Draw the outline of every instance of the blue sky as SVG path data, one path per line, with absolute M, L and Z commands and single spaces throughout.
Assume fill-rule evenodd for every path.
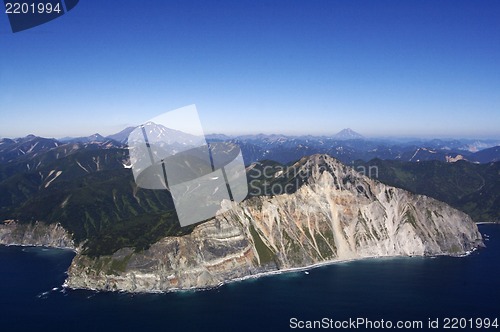
M 164 112 L 191 104 L 196 104 L 206 133 L 247 134 L 251 133 L 332 134 L 347 126 L 367 136 L 460 137 L 500 137 L 500 1 L 399 1 L 318 1 L 140 1 L 82 0 L 71 12 L 49 23 L 15 34 L 11 33 L 6 15 L 0 12 L 0 137 L 15 137 L 30 134 L 53 137 L 88 135 L 94 133 L 111 134 L 127 126 L 140 124 Z

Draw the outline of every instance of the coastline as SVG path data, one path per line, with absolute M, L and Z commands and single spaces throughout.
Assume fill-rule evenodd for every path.
M 447 254 L 429 255 L 419 255 L 412 256 L 406 255 L 384 256 L 370 256 L 346 259 L 332 260 L 317 263 L 302 267 L 295 267 L 263 272 L 242 277 L 225 280 L 216 285 L 209 287 L 172 288 L 167 290 L 152 290 L 132 292 L 125 290 L 104 290 L 93 288 L 77 288 L 68 286 L 66 281 L 66 279 L 61 287 L 65 289 L 78 290 L 84 290 L 96 292 L 113 293 L 138 294 L 158 294 L 180 292 L 195 292 L 211 290 L 233 283 L 254 279 L 296 272 L 301 272 L 327 266 L 365 260 L 389 259 L 402 258 L 414 258 L 418 257 L 423 258 L 448 257 L 453 257 L 462 258 L 470 256 L 473 252 L 477 251 L 480 247 L 473 247 L 475 248 L 458 255 Z
M 429 258 L 441 256 L 456 257 L 467 257 L 481 247 L 477 246 L 460 254 L 453 254 L 423 255 L 405 255 L 383 256 L 371 256 L 357 257 L 346 259 L 337 259 L 320 262 L 305 266 L 297 267 L 293 267 L 275 270 L 262 272 L 241 277 L 222 281 L 219 284 L 207 287 L 174 288 L 163 290 L 153 289 L 149 290 L 131 291 L 119 289 L 115 290 L 105 290 L 93 288 L 81 288 L 68 286 L 66 279 L 61 286 L 62 288 L 76 290 L 86 290 L 98 292 L 105 292 L 139 294 L 145 294 L 152 293 L 157 294 L 161 293 L 201 291 L 206 290 L 215 289 L 224 285 L 236 282 L 289 273 L 306 271 L 325 266 L 342 263 L 371 259 L 371 260 L 380 259 L 386 259 L 412 257 L 416 257 Z M 69 250 L 78 255 L 81 248 L 64 246 L 57 246 L 28 243 L 0 243 L 1 246 L 26 247 L 31 247 L 53 249 Z M 488 224 L 500 225 L 500 223 L 492 222 L 483 222 L 476 225 Z
M 277 275 L 295 272 L 301 272 L 315 269 L 320 267 L 366 260 L 388 259 L 405 258 L 418 258 L 453 257 L 463 258 L 471 255 L 471 254 L 479 249 L 479 247 L 474 247 L 474 248 L 462 254 L 456 255 L 447 254 L 429 255 L 418 255 L 413 256 L 405 255 L 383 256 L 370 256 L 347 259 L 333 260 L 317 263 L 303 267 L 298 267 L 282 269 L 273 271 L 263 272 L 238 278 L 227 280 L 214 287 L 202 288 L 176 289 L 171 291 L 188 291 L 207 290 L 217 288 L 230 283 L 265 277 L 275 275 Z M 158 292 L 162 294 L 162 291 Z M 143 291 L 138 293 L 144 293 Z
M 299 319 L 318 320 L 332 312 L 340 319 L 363 314 L 395 321 L 403 317 L 418 320 L 427 320 L 427 316 L 447 317 L 463 310 L 472 315 L 493 317 L 498 315 L 498 303 L 495 291 L 498 281 L 493 272 L 499 255 L 498 244 L 499 235 L 497 226 L 481 226 L 481 233 L 491 233 L 493 243 L 490 250 L 481 250 L 463 259 L 455 259 L 446 257 L 409 259 L 405 258 L 385 259 L 326 266 L 306 273 L 300 272 L 230 284 L 205 291 L 199 290 L 180 291 L 167 293 L 153 292 L 148 293 L 106 292 L 101 291 L 61 289 L 67 264 L 57 263 L 68 260 L 71 254 L 49 255 L 48 265 L 29 264 L 28 262 L 43 262 L 47 259 L 36 255 L 26 255 L 25 273 L 29 273 L 33 283 L 26 285 L 15 262 L 21 248 L 12 251 L 13 256 L 6 257 L 3 282 L 5 289 L 4 297 L 8 300 L 3 308 L 6 319 L 4 326 L 18 327 L 22 324 L 31 325 L 25 330 L 33 330 L 32 322 L 40 318 L 47 327 L 54 322 L 62 327 L 81 320 L 82 313 L 90 318 L 77 326 L 78 330 L 86 331 L 112 325 L 114 330 L 140 329 L 146 326 L 160 331 L 165 329 L 165 317 L 179 322 L 184 330 L 199 330 L 201 325 L 206 330 L 230 331 L 245 325 L 249 331 L 272 330 L 283 330 L 290 317 L 297 315 Z M 114 308 L 111 316 L 101 308 Z M 266 317 L 256 323 L 252 317 Z M 481 306 L 477 301 L 477 294 L 481 294 Z M 384 310 L 387 314 L 380 317 L 380 310 Z M 201 313 L 193 321 L 193 313 Z M 26 291 L 24 287 L 31 287 L 32 291 Z M 27 318 L 19 322 L 18 316 Z M 465 282 L 471 287 L 462 287 Z M 248 316 L 248 308 L 253 308 Z
M 363 260 L 387 259 L 419 257 L 424 258 L 435 258 L 440 256 L 449 257 L 455 257 L 460 258 L 469 256 L 476 251 L 484 247 L 484 244 L 474 244 L 469 249 L 459 253 L 444 253 L 434 254 L 412 255 L 395 255 L 373 256 L 362 256 L 345 259 L 337 259 L 320 262 L 305 266 L 284 268 L 276 270 L 266 271 L 231 279 L 223 280 L 216 285 L 212 285 L 207 287 L 196 287 L 179 288 L 175 287 L 167 289 L 150 289 L 134 290 L 134 291 L 123 289 L 104 289 L 85 287 L 73 287 L 68 285 L 67 280 L 63 283 L 62 287 L 77 290 L 88 290 L 100 292 L 125 293 L 134 294 L 153 294 L 179 292 L 188 292 L 209 290 L 218 288 L 222 286 L 236 282 L 276 275 L 289 273 L 306 271 L 324 266 Z
M 400 258 L 410 258 L 414 257 L 429 258 L 434 258 L 439 256 L 464 258 L 468 256 L 479 249 L 479 247 L 474 247 L 473 249 L 461 254 L 457 255 L 446 254 L 410 256 L 406 255 L 384 256 L 370 256 L 345 259 L 331 260 L 317 263 L 302 267 L 295 267 L 269 271 L 259 273 L 237 278 L 225 280 L 217 285 L 209 287 L 174 288 L 167 290 L 153 290 L 133 292 L 125 290 L 102 290 L 94 288 L 77 288 L 69 286 L 66 279 L 61 286 L 64 289 L 93 291 L 94 292 L 140 294 L 157 294 L 177 292 L 195 292 L 215 289 L 232 283 L 261 278 L 270 276 L 311 270 L 322 267 L 327 266 L 365 260 L 389 259 Z M 11 247 L 28 247 L 44 249 L 55 249 L 71 251 L 76 254 L 80 253 L 77 248 L 40 245 L 20 244 L 8 243 L 10 244 L 0 244 L 0 246 Z M 498 223 L 483 223 L 486 224 L 500 224 Z
M 78 255 L 79 252 L 79 248 L 70 247 L 52 246 L 43 245 L 29 244 L 8 243 L 0 243 L 0 246 L 11 247 L 28 247 L 46 249 L 58 249 L 62 250 L 71 251 Z
M 38 221 L 31 223 L 22 224 L 15 221 L 8 220 L 0 223 L 0 245 L 11 246 L 36 247 L 55 248 L 75 251 L 74 252 L 79 254 L 81 247 L 76 245 L 71 234 L 61 225 L 58 223 L 48 224 Z

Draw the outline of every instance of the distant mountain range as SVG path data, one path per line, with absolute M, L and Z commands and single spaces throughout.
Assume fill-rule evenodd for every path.
M 477 163 L 486 163 L 500 160 L 500 141 L 488 140 L 475 141 L 467 140 L 426 140 L 401 142 L 390 140 L 360 139 L 340 139 L 333 137 L 315 137 L 311 136 L 291 137 L 281 136 L 277 137 L 269 136 L 246 137 L 232 138 L 235 143 L 239 144 L 243 152 L 243 156 L 247 165 L 253 162 L 266 159 L 277 161 L 286 164 L 305 156 L 317 153 L 326 153 L 345 163 L 351 163 L 357 160 L 368 161 L 375 158 L 387 160 L 397 160 L 413 162 L 419 162 L 429 160 L 437 160 L 447 162 L 455 162 L 459 160 L 464 160 Z M 485 146 L 482 150 L 475 152 L 477 145 Z
M 318 153 L 326 153 L 347 164 L 351 163 L 357 160 L 369 161 L 375 158 L 386 160 L 397 160 L 415 162 L 434 160 L 449 162 L 454 162 L 461 160 L 477 163 L 488 163 L 500 160 L 500 140 L 447 139 L 417 140 L 376 139 L 365 138 L 351 129 L 345 129 L 334 135 L 330 136 L 290 136 L 273 134 L 269 135 L 264 134 L 235 136 L 228 136 L 221 134 L 206 135 L 208 142 L 230 141 L 240 146 L 246 165 L 265 159 L 273 160 L 284 164 L 296 161 L 302 157 Z M 123 148 L 127 146 L 128 136 L 136 127 L 129 127 L 117 133 L 105 137 L 97 133 L 86 137 L 57 139 L 45 138 L 29 135 L 23 138 L 10 139 L 8 138 L 0 139 L 0 162 L 5 162 L 26 155 L 26 157 L 33 156 L 59 146 L 67 144 L 75 144 L 81 147 L 96 148 L 108 147 Z
M 87 253 L 92 255 L 107 254 L 124 247 L 146 248 L 161 237 L 169 235 L 181 235 L 190 232 L 192 228 L 180 228 L 170 195 L 167 191 L 139 189 L 135 184 L 130 166 L 129 154 L 125 140 L 134 128 L 127 128 L 121 132 L 107 137 L 96 134 L 86 137 L 58 140 L 31 135 L 14 139 L 0 139 L 0 221 L 12 219 L 22 222 L 44 221 L 48 223 L 59 223 L 73 235 L 76 241 L 82 243 L 86 240 Z M 384 140 L 372 140 L 365 138 L 343 139 L 332 137 L 265 135 L 231 137 L 209 135 L 208 140 L 230 140 L 240 144 L 249 171 L 258 169 L 258 165 L 285 165 L 302 157 L 320 153 L 326 153 L 354 167 L 378 166 L 378 179 L 383 182 L 442 200 L 468 213 L 477 221 L 495 221 L 499 219 L 500 194 L 499 171 L 499 142 L 483 140 L 437 140 L 400 142 Z M 356 136 L 349 130 L 340 136 Z M 478 147 L 478 152 L 471 151 L 471 146 Z

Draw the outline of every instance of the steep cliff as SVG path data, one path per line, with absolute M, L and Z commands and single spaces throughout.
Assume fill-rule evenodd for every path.
M 12 220 L 5 220 L 0 226 L 0 244 L 7 245 L 38 246 L 56 247 L 59 248 L 76 249 L 72 236 L 59 224 L 52 224 L 48 225 L 41 222 L 37 222 L 30 224 L 19 224 Z
M 370 257 L 410 255 L 461 255 L 482 244 L 482 239 L 477 227 L 467 215 L 439 201 L 385 185 L 360 174 L 327 155 L 315 155 L 301 160 L 287 170 L 270 173 L 268 181 L 287 188 L 285 194 L 253 197 L 237 205 L 225 201 L 226 207 L 232 207 L 211 220 L 196 227 L 191 234 L 179 237 L 167 237 L 154 244 L 148 249 L 137 253 L 129 248 L 122 249 L 109 256 L 93 258 L 81 254 L 76 256 L 70 268 L 66 283 L 69 287 L 108 290 L 124 290 L 134 292 L 210 287 L 234 279 L 252 276 L 259 273 L 306 266 L 323 262 Z

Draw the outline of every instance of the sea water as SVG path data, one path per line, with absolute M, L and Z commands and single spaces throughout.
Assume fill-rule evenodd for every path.
M 439 320 L 441 329 L 446 318 L 479 319 L 500 319 L 500 225 L 479 225 L 480 230 L 486 239 L 486 248 L 480 249 L 465 257 L 411 257 L 370 259 L 334 264 L 299 272 L 293 272 L 230 283 L 214 289 L 201 291 L 189 291 L 161 294 L 136 294 L 96 292 L 84 290 L 69 290 L 62 288 L 67 269 L 74 255 L 71 251 L 29 247 L 0 247 L 0 325 L 2 331 L 184 331 L 279 331 L 316 321 L 343 322 L 359 319 L 375 322 L 421 321 L 426 331 L 430 321 Z

